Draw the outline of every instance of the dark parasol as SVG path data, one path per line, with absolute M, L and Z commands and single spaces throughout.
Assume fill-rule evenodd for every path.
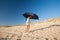
M 39 18 L 36 14 L 28 12 L 26 12 L 22 15 L 26 18 L 30 17 L 30 19 L 39 19 Z

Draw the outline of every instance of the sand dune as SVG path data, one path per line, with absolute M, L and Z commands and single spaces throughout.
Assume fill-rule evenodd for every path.
M 1 27 L 0 28 L 0 40 L 60 40 L 60 18 L 53 18 L 46 20 L 32 23 L 31 24 L 30 32 L 25 32 L 26 28 L 26 25 L 19 25 L 8 27 L 5 26 Z

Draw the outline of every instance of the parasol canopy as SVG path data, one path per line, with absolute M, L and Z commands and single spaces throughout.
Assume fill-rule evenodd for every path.
M 30 17 L 30 19 L 39 19 L 39 18 L 36 14 L 28 12 L 27 12 L 22 15 L 26 18 Z

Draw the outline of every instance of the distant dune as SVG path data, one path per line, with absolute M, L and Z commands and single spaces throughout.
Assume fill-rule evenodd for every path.
M 0 40 L 60 40 L 60 18 L 53 18 L 46 20 L 42 21 L 34 22 L 29 25 L 31 25 L 30 30 L 30 32 L 25 32 L 26 28 L 26 25 L 21 25 L 19 24 L 15 26 L 4 26 L 0 27 Z

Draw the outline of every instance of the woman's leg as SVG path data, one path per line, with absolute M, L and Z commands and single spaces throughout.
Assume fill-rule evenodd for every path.
M 31 25 L 27 25 L 26 32 L 29 32 L 30 26 Z

